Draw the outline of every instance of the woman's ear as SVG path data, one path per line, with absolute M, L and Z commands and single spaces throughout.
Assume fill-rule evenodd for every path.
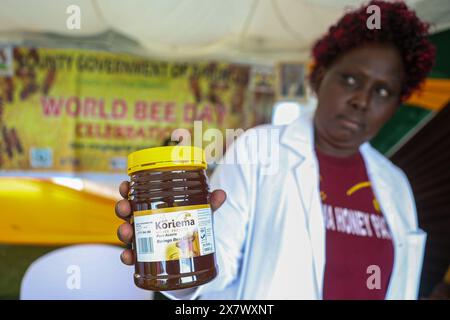
M 325 74 L 325 68 L 321 66 L 322 67 L 318 67 L 315 73 L 315 75 L 311 82 L 311 86 L 315 94 L 318 95 L 318 92 L 320 88 L 321 83 Z

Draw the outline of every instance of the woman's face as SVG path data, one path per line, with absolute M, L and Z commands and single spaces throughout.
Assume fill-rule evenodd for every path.
M 378 44 L 368 44 L 353 49 L 339 57 L 327 69 L 320 72 L 315 88 L 318 99 L 318 106 L 314 118 L 316 146 L 322 151 L 337 156 L 348 156 L 357 152 L 360 145 L 374 137 L 383 125 L 392 117 L 400 103 L 401 88 L 404 78 L 403 64 L 399 51 L 393 46 Z

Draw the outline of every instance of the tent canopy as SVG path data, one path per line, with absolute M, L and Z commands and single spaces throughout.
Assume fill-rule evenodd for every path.
M 79 46 L 102 43 L 104 48 L 117 51 L 126 51 L 158 58 L 182 60 L 209 59 L 216 59 L 240 62 L 272 63 L 279 60 L 303 60 L 308 58 L 311 45 L 321 35 L 349 8 L 354 8 L 367 1 L 355 0 L 204 0 L 126 0 L 42 0 L 38 1 L 16 0 L 0 0 L 2 9 L 0 13 L 0 39 L 8 41 L 21 41 L 33 38 L 55 44 L 51 37 L 42 38 L 43 34 L 62 37 Z M 414 8 L 420 17 L 433 24 L 433 31 L 444 30 L 450 26 L 450 2 L 446 0 L 406 0 L 407 4 Z M 66 22 L 70 14 L 65 12 L 70 5 L 77 5 L 81 12 L 81 28 L 73 30 L 67 29 Z

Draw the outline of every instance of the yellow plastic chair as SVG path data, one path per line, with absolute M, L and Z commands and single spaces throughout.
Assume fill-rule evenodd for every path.
M 0 199 L 2 215 L 0 221 L 0 243 L 15 244 L 54 245 L 61 245 L 85 243 L 97 243 L 120 244 L 116 235 L 117 227 L 122 223 L 114 214 L 115 199 L 110 198 L 82 190 L 78 190 L 54 183 L 48 179 L 0 177 Z

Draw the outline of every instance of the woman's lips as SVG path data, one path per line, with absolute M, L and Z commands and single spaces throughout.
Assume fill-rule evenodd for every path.
M 353 131 L 357 131 L 357 130 L 361 129 L 362 125 L 359 121 L 346 117 L 342 116 L 339 119 L 342 125 L 347 128 Z

